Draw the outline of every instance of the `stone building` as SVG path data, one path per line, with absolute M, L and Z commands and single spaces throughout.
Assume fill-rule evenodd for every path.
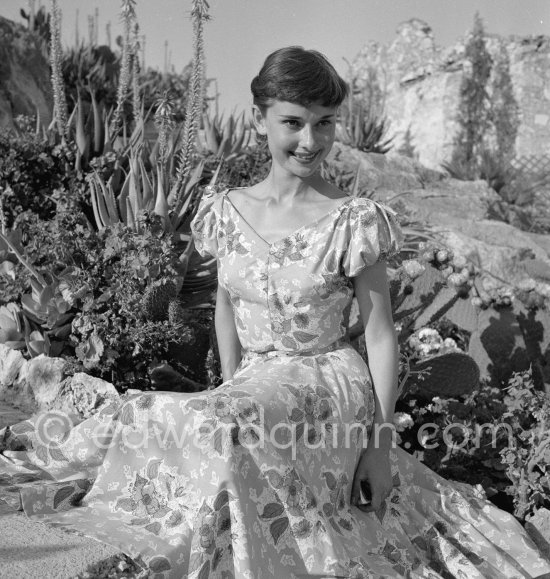
M 394 148 L 412 147 L 421 162 L 428 167 L 437 168 L 451 157 L 453 143 L 458 127 L 456 120 L 464 62 L 465 38 L 448 48 L 441 48 L 436 45 L 432 31 L 428 24 L 418 19 L 412 19 L 398 26 L 395 40 L 388 44 L 367 42 L 351 64 L 351 72 L 356 80 L 356 84 L 367 97 L 380 91 L 383 96 L 383 107 L 390 123 L 390 134 L 394 135 Z M 502 47 L 507 51 L 510 61 L 510 72 L 516 101 L 519 107 L 520 124 L 516 144 L 516 157 L 550 155 L 550 36 L 527 37 L 487 35 L 486 43 L 489 53 L 493 55 Z M 378 84 L 377 88 L 372 86 L 373 78 Z

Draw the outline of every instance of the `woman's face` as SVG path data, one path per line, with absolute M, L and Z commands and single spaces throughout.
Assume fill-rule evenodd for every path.
M 267 136 L 268 144 L 274 163 L 290 174 L 303 178 L 313 175 L 331 150 L 335 137 L 335 131 L 337 107 L 326 107 L 319 104 L 312 104 L 306 107 L 301 105 L 284 101 L 274 100 L 263 115 L 259 108 L 255 106 L 253 111 L 256 128 L 261 135 Z

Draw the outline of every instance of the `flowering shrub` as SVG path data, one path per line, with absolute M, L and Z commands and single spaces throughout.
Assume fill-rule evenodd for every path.
M 436 395 L 427 403 L 409 392 L 398 401 L 395 422 L 398 444 L 419 458 L 429 467 L 445 477 L 471 484 L 481 484 L 487 495 L 499 506 L 513 513 L 522 520 L 541 506 L 550 507 L 550 401 L 544 392 L 535 390 L 530 372 L 513 374 L 505 388 L 496 388 L 484 380 L 476 392 L 468 395 L 444 398 Z

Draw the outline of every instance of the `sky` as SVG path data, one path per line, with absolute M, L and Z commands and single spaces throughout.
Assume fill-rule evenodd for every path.
M 347 65 L 367 41 L 392 42 L 399 24 L 414 17 L 424 20 L 432 29 L 436 44 L 446 46 L 453 44 L 471 28 L 475 12 L 479 12 L 488 33 L 527 35 L 550 35 L 550 0 L 208 0 L 212 19 L 205 26 L 205 44 L 208 78 L 217 79 L 210 84 L 210 94 L 219 93 L 220 110 L 249 110 L 251 103 L 249 88 L 251 79 L 257 74 L 266 56 L 272 51 L 283 46 L 298 45 L 319 50 L 327 56 L 342 75 L 346 75 Z M 136 0 L 136 9 L 141 29 L 145 36 L 145 64 L 163 70 L 166 61 L 179 73 L 192 56 L 192 28 L 189 19 L 191 0 Z M 63 15 L 63 41 L 65 45 L 75 45 L 77 14 L 81 39 L 88 37 L 88 16 L 98 10 L 98 34 L 100 43 L 107 43 L 106 24 L 110 22 L 112 40 L 122 31 L 119 16 L 120 2 L 116 0 L 57 0 Z M 22 23 L 20 8 L 26 9 L 29 0 L 0 0 L 0 15 Z M 35 0 L 36 4 L 49 4 L 49 0 Z

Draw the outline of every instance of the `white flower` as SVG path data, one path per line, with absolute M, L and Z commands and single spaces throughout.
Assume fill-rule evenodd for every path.
M 404 430 L 413 426 L 414 422 L 412 418 L 409 414 L 402 412 L 396 412 L 394 415 L 394 424 L 398 432 L 403 432 Z
M 435 340 L 440 339 L 439 333 L 435 329 L 427 328 L 422 328 L 422 329 L 418 331 L 418 335 L 419 339 L 423 341 L 428 340 Z
M 412 279 L 414 279 L 421 275 L 425 270 L 425 266 L 416 260 L 404 260 L 402 263 L 402 267 L 405 274 Z
M 459 350 L 458 346 L 455 340 L 451 338 L 446 338 L 443 343 L 443 347 L 450 349 L 457 350 Z

